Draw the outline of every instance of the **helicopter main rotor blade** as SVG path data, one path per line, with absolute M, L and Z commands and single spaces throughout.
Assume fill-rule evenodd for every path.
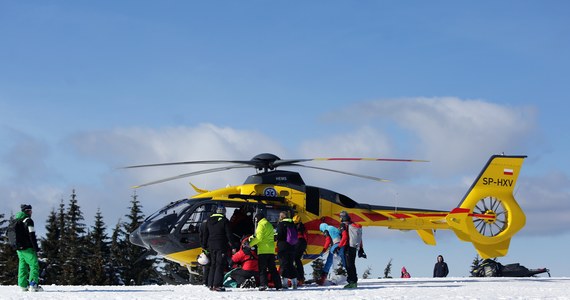
M 430 162 L 426 160 L 410 159 L 388 158 L 312 158 L 310 159 L 298 159 L 276 160 L 273 164 L 274 167 L 282 166 L 293 165 L 300 162 L 317 161 L 371 161 L 394 162 Z
M 309 166 L 297 164 L 291 164 L 291 166 L 296 166 L 326 171 L 343 174 L 358 177 L 372 180 L 382 182 L 390 182 L 390 180 L 380 178 L 372 176 L 364 175 L 353 173 L 338 170 L 323 168 L 319 167 Z
M 217 172 L 222 171 L 239 168 L 248 168 L 251 166 L 237 165 L 232 165 L 234 166 L 229 166 L 204 170 L 188 173 L 183 174 L 158 180 L 150 182 L 135 186 L 133 186 L 134 189 L 138 188 L 151 185 L 165 182 L 182 178 L 188 177 L 205 174 Z
M 247 160 L 248 161 L 240 160 L 208 160 L 206 161 L 191 161 L 179 162 L 163 163 L 149 164 L 139 165 L 135 165 L 123 167 L 124 169 L 135 168 L 147 167 L 166 166 L 176 165 L 193 164 L 214 164 L 231 163 L 242 164 L 250 166 L 255 164 L 251 161 Z
M 335 161 L 375 161 L 394 162 L 430 162 L 427 160 L 407 159 L 391 158 L 390 158 L 315 158 L 311 160 L 324 161 L 328 160 Z

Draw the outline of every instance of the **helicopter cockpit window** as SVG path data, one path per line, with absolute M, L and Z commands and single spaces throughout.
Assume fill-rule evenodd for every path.
M 188 218 L 183 226 L 180 231 L 182 233 L 198 233 L 202 222 L 206 220 L 211 214 L 215 210 L 216 206 L 213 204 L 205 204 L 196 208 L 192 214 Z
M 190 207 L 192 203 L 188 203 L 191 201 L 180 201 L 175 203 L 174 203 L 149 216 L 146 220 L 149 221 L 153 221 L 153 220 L 162 218 L 167 215 L 179 215 L 183 213 Z

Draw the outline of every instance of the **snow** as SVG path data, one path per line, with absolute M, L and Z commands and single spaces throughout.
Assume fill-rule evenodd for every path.
M 298 299 L 356 300 L 361 299 L 570 299 L 570 277 L 492 278 L 457 278 L 368 279 L 360 279 L 358 289 L 345 290 L 340 286 L 305 286 L 296 290 L 274 291 L 265 291 L 261 292 L 255 289 L 229 289 L 225 292 L 213 292 L 202 286 L 185 285 L 171 286 L 167 285 L 157 286 L 44 286 L 44 291 L 36 293 L 23 292 L 16 286 L 0 286 L 0 299 L 4 300 L 13 299 L 51 299 L 64 300 L 87 299 L 115 299 L 119 300 L 136 299 L 158 299 L 162 300 L 191 299 L 283 299 L 291 300 Z

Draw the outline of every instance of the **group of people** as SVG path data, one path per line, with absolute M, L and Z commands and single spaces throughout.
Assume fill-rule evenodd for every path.
M 287 289 L 289 286 L 294 289 L 303 284 L 305 280 L 302 259 L 307 247 L 307 236 L 305 228 L 298 215 L 292 218 L 287 210 L 279 213 L 279 221 L 275 228 L 267 219 L 263 212 L 257 212 L 254 217 L 255 231 L 252 235 L 241 240 L 239 244 L 232 243 L 232 235 L 229 222 L 225 215 L 225 207 L 219 205 L 215 212 L 201 225 L 200 238 L 203 254 L 209 258 L 204 268 L 204 283 L 211 291 L 225 291 L 224 283 L 229 278 L 235 281 L 236 287 L 251 287 L 253 280 L 262 292 L 271 286 L 276 290 Z M 325 223 L 320 224 L 319 228 L 326 238 L 321 256 L 327 255 L 326 261 L 316 284 L 323 285 L 329 273 L 335 255 L 340 256 L 343 267 L 347 270 L 347 283 L 343 288 L 356 288 L 358 281 L 355 262 L 357 256 L 366 258 L 362 241 L 362 226 L 352 221 L 348 213 L 344 211 L 340 213 L 340 226 L 336 227 Z M 227 256 L 231 252 L 232 269 L 227 273 L 229 260 Z M 276 266 L 275 254 L 279 262 L 279 271 Z
M 221 205 L 200 226 L 200 244 L 208 261 L 204 263 L 204 284 L 213 291 L 224 291 L 224 279 L 229 260 L 228 255 L 232 252 L 231 259 L 234 267 L 229 275 L 240 286 L 247 284 L 258 287 L 262 291 L 268 289 L 270 280 L 277 291 L 286 288 L 290 285 L 294 289 L 305 281 L 302 259 L 307 247 L 307 234 L 305 228 L 298 215 L 292 218 L 286 210 L 279 213 L 279 221 L 276 229 L 267 219 L 263 212 L 258 212 L 253 219 L 256 226 L 254 234 L 242 239 L 240 243 L 236 243 L 230 227 L 230 222 L 226 217 L 226 208 Z M 336 227 L 322 222 L 319 227 L 326 239 L 320 256 L 328 255 L 317 284 L 324 285 L 336 254 L 340 257 L 342 265 L 347 271 L 347 283 L 343 288 L 356 288 L 358 281 L 355 262 L 356 256 L 366 258 L 362 241 L 362 226 L 353 222 L 347 212 L 340 212 L 340 227 Z M 43 291 L 39 284 L 39 268 L 38 255 L 39 249 L 32 218 L 32 205 L 22 204 L 21 209 L 15 216 L 15 245 L 19 259 L 18 276 L 18 284 L 23 291 Z M 443 256 L 439 255 L 433 271 L 433 277 L 446 277 L 450 271 L 444 261 Z M 401 271 L 401 278 L 411 278 L 404 266 Z M 277 254 L 280 266 L 279 272 L 275 263 L 275 254 Z M 277 241 L 277 250 L 274 246 Z
M 288 288 L 290 282 L 293 289 L 304 282 L 304 271 L 301 259 L 307 245 L 305 228 L 297 215 L 292 219 L 287 211 L 280 212 L 279 221 L 276 228 L 269 222 L 263 212 L 259 212 L 253 217 L 256 228 L 254 234 L 241 240 L 239 245 L 233 242 L 229 221 L 225 216 L 226 210 L 224 206 L 218 206 L 216 210 L 202 225 L 200 231 L 200 240 L 203 252 L 209 258 L 204 268 L 204 284 L 213 291 L 225 291 L 224 282 L 224 277 L 229 277 L 235 281 L 238 287 L 251 286 L 252 280 L 261 291 L 268 289 L 270 281 L 276 290 Z M 228 256 L 231 250 L 233 267 L 230 274 L 225 274 L 228 266 Z M 275 260 L 276 253 L 278 258 L 280 267 L 278 272 Z M 275 240 L 277 244 L 277 252 L 275 246 Z

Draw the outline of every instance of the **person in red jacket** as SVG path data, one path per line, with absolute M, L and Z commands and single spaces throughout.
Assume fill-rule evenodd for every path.
M 243 287 L 247 280 L 254 278 L 257 284 L 259 276 L 258 263 L 258 257 L 255 248 L 250 246 L 248 240 L 248 236 L 242 240 L 241 247 L 239 251 L 235 253 L 232 257 L 232 261 L 235 269 L 231 272 L 229 276 L 236 281 L 238 287 Z
M 340 213 L 341 221 L 340 227 L 341 235 L 341 239 L 338 248 L 344 248 L 344 252 L 346 259 L 347 278 L 348 284 L 343 287 L 345 288 L 357 288 L 357 275 L 355 262 L 356 256 L 366 258 L 366 254 L 364 252 L 362 240 L 362 226 L 352 222 L 350 217 L 347 212 L 343 211 Z

